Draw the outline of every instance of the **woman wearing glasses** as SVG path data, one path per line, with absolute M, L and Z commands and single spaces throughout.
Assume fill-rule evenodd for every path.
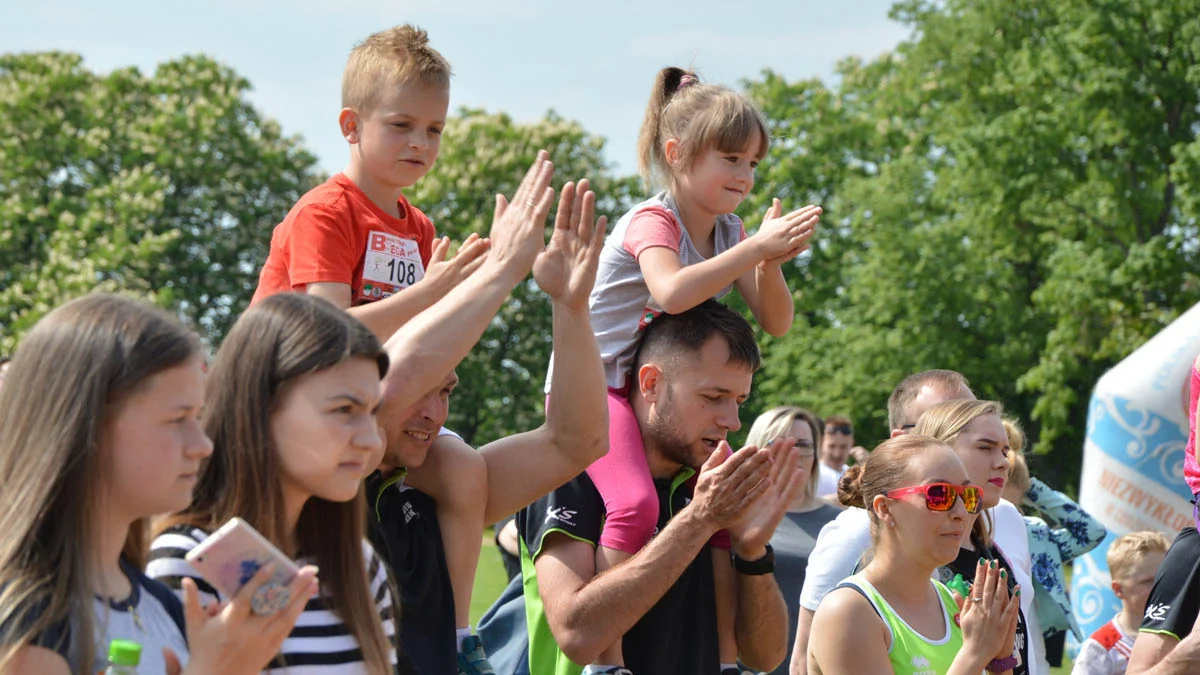
M 937 569 L 958 557 L 960 544 L 983 507 L 983 490 L 969 481 L 967 468 L 953 449 L 937 439 L 909 434 L 885 442 L 874 451 L 864 465 L 852 467 L 843 478 L 839 495 L 844 503 L 868 510 L 875 557 L 861 572 L 850 577 L 824 598 L 813 620 L 809 657 L 809 673 L 830 675 L 889 672 L 926 675 L 976 675 L 984 671 L 1006 673 L 1012 670 L 1011 659 L 1019 602 L 1019 587 L 1011 595 L 1006 582 L 1011 575 L 990 562 L 975 566 L 970 597 L 960 611 L 948 587 L 931 578 Z
M 842 510 L 817 497 L 817 489 L 819 478 L 817 449 L 821 447 L 822 431 L 817 417 L 805 409 L 794 406 L 781 406 L 765 412 L 755 420 L 748 435 L 747 444 L 762 447 L 782 438 L 789 437 L 794 439 L 800 460 L 802 490 L 794 499 L 772 537 L 771 542 L 775 557 L 775 577 L 785 598 L 789 600 L 789 656 L 771 675 L 787 675 L 791 647 L 795 642 L 799 605 L 794 601 L 800 594 L 809 557 L 821 528 Z

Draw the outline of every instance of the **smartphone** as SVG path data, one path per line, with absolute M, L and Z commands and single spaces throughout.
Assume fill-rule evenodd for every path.
M 283 585 L 290 583 L 299 572 L 298 566 L 243 519 L 235 517 L 186 554 L 185 558 L 209 583 L 223 594 L 224 601 L 232 598 L 255 574 L 263 566 L 269 563 L 275 564 L 271 581 Z

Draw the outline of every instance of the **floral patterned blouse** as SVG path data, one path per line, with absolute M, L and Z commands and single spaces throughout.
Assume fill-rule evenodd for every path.
M 1051 488 L 1036 478 L 1032 478 L 1023 503 L 1027 510 L 1036 510 L 1047 519 L 1027 515 L 1025 519 L 1032 564 L 1032 576 L 1035 582 L 1035 608 L 1045 635 L 1069 629 L 1079 641 L 1085 638 L 1073 615 L 1064 577 L 1064 565 L 1097 547 L 1107 535 L 1107 530 L 1102 524 L 1065 495 Z

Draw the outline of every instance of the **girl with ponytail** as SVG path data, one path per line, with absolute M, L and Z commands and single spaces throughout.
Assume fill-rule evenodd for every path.
M 741 94 L 720 86 L 701 83 L 695 72 L 673 67 L 658 72 L 638 142 L 639 165 L 646 182 L 662 189 L 621 217 L 604 245 L 590 307 L 609 386 L 610 451 L 587 471 L 605 500 L 606 521 L 597 550 L 597 571 L 608 569 L 639 551 L 654 533 L 659 506 L 642 445 L 641 434 L 629 401 L 631 373 L 641 331 L 659 313 L 677 314 L 727 294 L 735 285 L 765 332 L 779 337 L 787 332 L 794 319 L 793 300 L 781 267 L 808 248 L 822 210 L 810 205 L 785 214 L 777 198 L 754 236 L 748 236 L 740 219 L 732 214 L 755 184 L 755 168 L 767 153 L 770 135 L 763 115 Z M 733 573 L 728 553 L 714 555 L 719 586 L 733 586 Z M 732 640 L 732 597 L 718 602 L 721 634 Z M 603 656 L 605 667 L 591 670 L 604 673 L 621 664 L 619 644 Z M 735 668 L 736 646 L 727 640 L 722 647 L 722 663 Z M 715 430 L 703 440 L 712 452 L 724 435 L 724 430 Z M 720 536 L 714 546 L 729 549 Z

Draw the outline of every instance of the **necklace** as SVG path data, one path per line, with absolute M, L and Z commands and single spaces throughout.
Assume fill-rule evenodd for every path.
M 143 620 L 138 610 L 139 590 L 138 584 L 131 579 L 131 591 L 128 597 L 121 600 L 117 600 L 109 596 L 105 596 L 98 594 L 95 595 L 96 599 L 105 603 L 114 610 L 128 613 L 138 631 L 145 631 Z

